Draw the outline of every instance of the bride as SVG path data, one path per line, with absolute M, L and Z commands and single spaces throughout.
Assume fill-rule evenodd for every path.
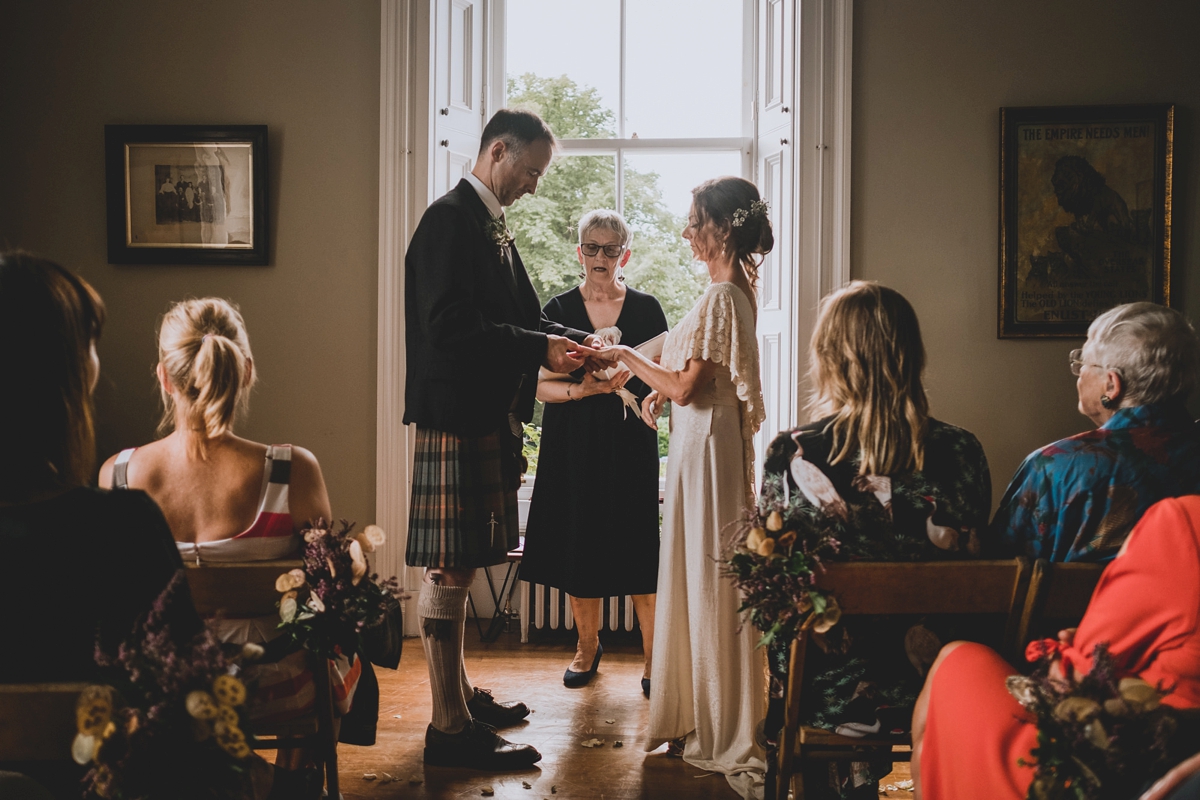
M 689 764 L 723 774 L 742 797 L 761 797 L 766 758 L 754 732 L 766 709 L 765 660 L 751 625 L 739 625 L 737 591 L 718 569 L 723 542 L 746 508 L 753 506 L 753 437 L 763 420 L 756 333 L 755 288 L 758 264 L 773 245 L 772 229 L 756 186 L 742 178 L 724 177 L 707 181 L 696 188 L 683 237 L 689 241 L 695 258 L 706 263 L 712 282 L 696 304 L 668 335 L 659 365 L 623 345 L 606 350 L 654 390 L 643 401 L 643 419 L 652 427 L 665 400 L 672 401 L 672 428 L 667 470 L 651 686 L 649 750 L 670 740 Z

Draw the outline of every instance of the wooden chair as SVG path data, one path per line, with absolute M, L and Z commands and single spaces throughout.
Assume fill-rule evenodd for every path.
M 37 684 L 0 684 L 0 762 L 72 761 L 71 747 L 77 731 L 75 707 L 79 694 L 87 687 L 88 683 L 41 683 Z
M 1039 558 L 1034 564 L 1026 600 L 1018 628 L 1017 644 L 1022 647 L 1034 638 L 1053 636 L 1062 628 L 1076 625 L 1082 618 L 1105 566 L 1101 564 L 1068 562 L 1054 563 Z
M 818 587 L 833 593 L 844 615 L 908 615 L 941 614 L 1004 615 L 1006 619 L 1004 650 L 1012 651 L 1029 581 L 1030 565 L 1024 557 L 1012 560 L 909 563 L 886 563 L 864 562 L 830 564 L 817 581 Z M 799 725 L 800 699 L 808 637 L 804 632 L 792 643 L 785 697 L 785 722 L 779 738 L 776 800 L 786 800 L 790 787 L 796 800 L 804 800 L 803 779 L 797 761 L 855 758 L 865 761 L 862 751 L 886 751 L 893 760 L 909 760 L 911 752 L 892 752 L 895 745 L 910 745 L 909 737 L 845 737 L 829 731 Z
M 219 613 L 229 617 L 256 617 L 276 613 L 280 594 L 275 588 L 275 581 L 280 574 L 304 565 L 298 560 L 188 564 L 186 574 L 194 605 L 202 617 L 210 617 Z M 330 798 L 339 798 L 339 786 L 330 666 L 327 660 L 311 657 L 309 661 L 315 684 L 315 717 L 273 726 L 256 726 L 253 732 L 256 740 L 254 749 L 278 749 L 290 747 L 309 747 L 315 751 L 319 763 L 324 767 L 326 786 Z

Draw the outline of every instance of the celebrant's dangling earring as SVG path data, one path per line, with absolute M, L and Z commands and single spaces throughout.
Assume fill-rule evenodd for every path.
M 624 267 L 618 267 L 617 272 L 617 281 L 624 282 L 625 280 Z
M 1103 408 L 1107 410 L 1113 409 L 1116 405 L 1115 401 L 1107 395 L 1103 395 L 1100 399 L 1100 403 Z
M 578 274 L 578 277 L 581 281 L 586 279 L 586 273 L 582 268 Z

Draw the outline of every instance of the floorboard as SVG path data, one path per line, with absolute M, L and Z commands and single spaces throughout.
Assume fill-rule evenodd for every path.
M 586 688 L 566 689 L 560 679 L 573 654 L 574 643 L 565 639 L 521 645 L 515 634 L 503 634 L 495 644 L 481 644 L 469 628 L 467 639 L 467 670 L 475 685 L 492 689 L 499 700 L 524 700 L 533 710 L 526 724 L 500 732 L 509 739 L 537 746 L 544 759 L 529 770 L 500 774 L 424 766 L 421 759 L 424 735 L 431 707 L 426 666 L 419 640 L 409 639 L 398 671 L 377 670 L 382 696 L 377 744 L 372 747 L 339 746 L 342 792 L 346 800 L 362 800 L 478 798 L 488 786 L 499 800 L 668 800 L 672 798 L 736 800 L 737 796 L 720 775 L 709 774 L 665 754 L 665 749 L 645 754 L 648 702 L 641 693 L 642 658 L 639 644 L 607 641 L 597 677 Z M 900 765 L 887 783 L 908 778 L 907 764 Z M 594 738 L 604 741 L 601 747 L 585 748 L 581 743 Z M 911 792 L 887 792 L 885 797 L 910 798 Z

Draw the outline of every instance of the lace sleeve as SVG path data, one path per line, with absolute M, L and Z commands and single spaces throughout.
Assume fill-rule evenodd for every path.
M 764 416 L 759 369 L 759 358 L 753 308 L 743 292 L 731 283 L 715 284 L 701 297 L 696 306 L 671 333 L 664 348 L 662 364 L 670 369 L 682 369 L 689 359 L 700 359 L 727 366 L 742 406 L 742 437 L 747 440 L 752 438 L 764 420 Z

